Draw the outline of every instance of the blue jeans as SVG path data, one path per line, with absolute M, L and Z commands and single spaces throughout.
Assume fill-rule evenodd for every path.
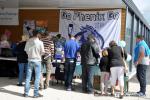
M 26 77 L 25 86 L 25 94 L 28 95 L 30 88 L 30 82 L 33 69 L 35 70 L 35 74 L 34 89 L 34 96 L 38 96 L 39 94 L 39 86 L 41 74 L 41 62 L 39 61 L 35 62 L 29 61 L 28 64 Z
M 22 84 L 24 77 L 24 70 L 26 75 L 26 73 L 28 64 L 29 63 L 18 63 L 19 71 L 19 79 L 18 80 L 19 84 Z
M 94 70 L 96 65 L 92 65 L 84 64 L 82 66 L 82 88 L 83 92 L 90 92 L 88 93 L 93 92 L 93 81 L 94 77 L 93 79 L 94 75 Z
M 76 63 L 75 59 L 66 59 L 65 66 L 65 70 L 64 68 L 65 73 L 64 77 L 65 81 L 65 84 L 66 88 L 71 88 L 72 86 L 72 82 L 73 76 L 75 69 Z
M 137 77 L 137 78 L 140 84 L 140 93 L 141 91 L 144 95 L 146 91 L 146 70 L 148 65 L 144 65 L 140 64 L 138 65 L 137 66 L 137 75 L 136 73 Z

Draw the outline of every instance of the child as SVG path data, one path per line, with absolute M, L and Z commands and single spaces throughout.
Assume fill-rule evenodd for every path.
M 102 58 L 101 58 L 99 66 L 101 71 L 101 95 L 107 95 L 108 82 L 110 74 L 109 76 L 110 72 L 110 70 L 109 63 L 108 53 L 107 49 L 104 49 L 102 52 Z

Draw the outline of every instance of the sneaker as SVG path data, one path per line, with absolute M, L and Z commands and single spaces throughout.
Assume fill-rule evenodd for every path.
M 141 92 L 139 92 L 138 95 L 140 97 L 146 96 L 146 94 Z
M 100 96 L 102 94 L 98 92 L 99 91 L 94 91 L 94 96 Z
M 89 91 L 86 93 L 90 94 L 94 94 L 94 92 L 93 91 Z
M 44 89 L 41 87 L 39 87 L 39 90 L 42 91 Z
M 17 84 L 17 86 L 25 86 L 22 84 Z
M 67 88 L 67 91 L 72 91 L 72 89 L 71 88 Z
M 37 96 L 35 95 L 32 97 L 35 98 L 43 97 L 43 95 L 39 94 L 38 94 Z
M 44 89 L 46 89 L 50 86 L 45 85 L 44 84 Z
M 24 97 L 28 97 L 28 95 L 24 93 L 23 96 Z
M 115 96 L 115 94 L 113 93 L 109 94 L 112 96 Z
M 142 91 L 137 91 L 139 92 L 135 92 L 138 94 Z
M 121 95 L 120 94 L 119 99 L 123 99 L 123 95 Z

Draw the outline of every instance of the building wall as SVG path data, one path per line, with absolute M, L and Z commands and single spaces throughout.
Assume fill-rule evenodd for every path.
M 121 20 L 121 39 L 124 40 L 125 39 L 125 35 L 126 25 L 126 9 L 122 9 L 122 13 L 121 11 L 122 16 L 120 17 L 122 17 Z
M 23 24 L 24 20 L 48 20 L 48 31 L 53 32 L 58 32 L 59 30 L 59 9 L 54 9 L 50 10 L 46 9 L 48 10 L 42 9 L 43 10 L 35 9 L 30 10 L 28 9 L 22 10 L 23 9 L 19 10 L 19 25 L 17 26 L 0 26 L 0 36 L 3 32 L 4 34 L 5 29 L 7 29 L 11 31 L 12 33 L 10 40 L 14 42 L 16 42 L 20 40 L 21 38 L 22 33 L 23 35 Z M 124 9 L 122 9 L 122 13 L 121 26 L 121 39 L 124 39 L 125 30 L 126 10 Z M 89 11 L 103 10 L 101 11 L 106 10 L 112 10 L 110 9 L 87 9 L 89 10 L 83 9 L 84 11 L 88 11 L 91 10 Z
M 58 32 L 59 28 L 59 10 L 20 10 L 19 13 L 19 25 L 17 26 L 0 26 L 0 34 L 4 33 L 5 29 L 7 29 L 11 31 L 12 33 L 10 40 L 15 42 L 20 40 L 21 38 L 22 33 L 23 35 L 23 24 L 24 20 L 48 20 L 48 30 L 52 32 Z

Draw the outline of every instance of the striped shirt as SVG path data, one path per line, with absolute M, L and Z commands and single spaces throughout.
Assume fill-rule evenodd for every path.
M 48 37 L 45 37 L 41 38 L 41 42 L 42 41 L 44 45 L 44 49 L 46 54 L 50 54 L 53 58 L 54 52 L 54 44 L 52 40 L 47 36 Z

